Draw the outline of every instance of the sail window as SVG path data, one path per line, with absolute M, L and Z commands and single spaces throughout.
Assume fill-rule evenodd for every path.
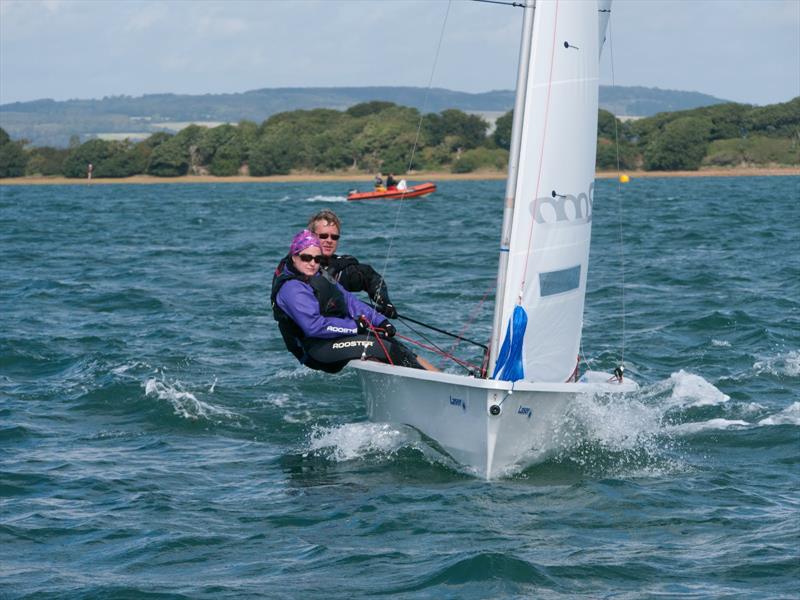
M 578 288 L 580 284 L 581 265 L 566 269 L 555 271 L 539 273 L 540 295 L 543 297 L 567 292 Z

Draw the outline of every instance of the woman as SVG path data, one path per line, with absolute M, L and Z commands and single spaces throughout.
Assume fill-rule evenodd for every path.
M 394 326 L 373 308 L 359 300 L 320 270 L 322 252 L 320 240 L 312 231 L 302 230 L 292 240 L 289 253 L 280 263 L 273 278 L 271 297 L 273 311 L 288 350 L 303 364 L 313 369 L 334 373 L 339 371 L 351 360 L 362 357 L 403 366 L 436 370 L 428 361 L 417 357 L 399 342 L 392 339 L 396 332 Z

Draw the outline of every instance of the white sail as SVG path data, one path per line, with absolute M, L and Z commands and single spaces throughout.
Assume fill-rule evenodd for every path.
M 501 476 L 522 464 L 543 459 L 555 447 L 571 404 L 578 395 L 636 391 L 638 386 L 632 381 L 587 371 L 576 381 L 566 382 L 574 368 L 580 340 L 588 258 L 595 156 L 600 41 L 604 36 L 611 0 L 536 0 L 525 0 L 520 66 L 504 213 L 491 361 L 498 363 L 498 375 L 489 379 L 402 367 L 367 361 L 351 361 L 350 366 L 359 372 L 370 420 L 409 425 L 436 442 L 436 447 L 486 479 Z M 519 361 L 513 360 L 519 341 L 523 341 Z M 527 325 L 523 336 L 513 335 L 520 332 L 527 316 Z M 518 328 L 509 328 L 509 322 L 517 319 Z
M 564 382 L 573 374 L 580 345 L 590 241 L 595 163 L 598 98 L 599 56 L 607 15 L 597 12 L 610 6 L 606 0 L 538 0 L 535 5 L 532 47 L 522 121 L 521 143 L 502 309 L 500 340 L 507 344 L 509 327 L 516 305 L 528 315 L 522 346 L 522 378 L 529 381 Z

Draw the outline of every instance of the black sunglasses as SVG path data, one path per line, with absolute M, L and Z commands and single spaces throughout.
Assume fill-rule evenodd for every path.
M 315 263 L 320 264 L 322 260 L 322 256 L 320 255 L 299 254 L 298 256 L 302 262 L 310 262 L 313 260 Z
M 337 241 L 341 238 L 339 234 L 334 234 L 320 233 L 322 234 L 317 234 L 317 237 L 321 240 L 326 240 L 329 236 L 333 241 Z

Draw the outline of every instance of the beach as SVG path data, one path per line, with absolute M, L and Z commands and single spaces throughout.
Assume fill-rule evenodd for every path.
M 372 185 L 371 175 L 360 173 L 339 172 L 335 173 L 315 173 L 310 172 L 262 177 L 240 176 L 218 177 L 207 175 L 189 175 L 177 177 L 156 177 L 148 175 L 140 175 L 124 178 L 93 178 L 90 184 L 169 184 L 214 183 L 325 182 L 356 182 L 363 181 L 365 185 Z M 709 168 L 692 171 L 626 171 L 614 172 L 604 171 L 595 173 L 598 179 L 612 179 L 623 173 L 632 179 L 643 178 L 706 177 L 765 176 L 800 176 L 800 167 L 782 167 L 771 167 Z M 404 176 L 411 182 L 434 181 L 504 180 L 508 172 L 493 170 L 459 174 L 446 172 L 420 172 Z M 0 179 L 0 185 L 57 185 L 86 184 L 88 180 L 81 178 L 51 177 L 32 176 Z

